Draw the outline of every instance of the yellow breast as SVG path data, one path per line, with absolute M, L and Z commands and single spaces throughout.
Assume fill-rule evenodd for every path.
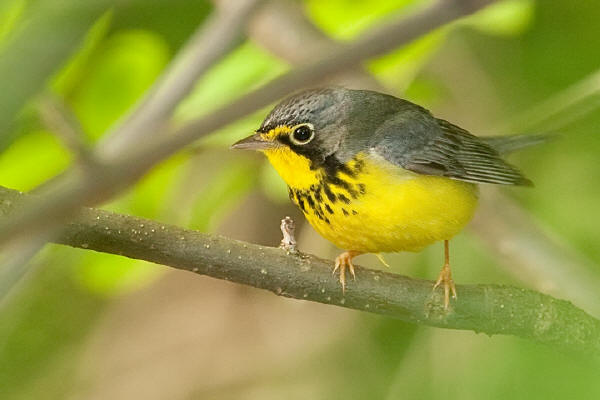
M 320 234 L 342 249 L 373 253 L 405 251 L 417 251 L 436 241 L 449 239 L 461 231 L 472 217 L 477 203 L 477 185 L 441 177 L 422 175 L 405 170 L 376 156 L 360 154 L 339 170 L 335 176 L 327 175 L 325 171 L 305 169 L 292 159 L 295 155 L 286 154 L 285 161 L 276 154 L 267 154 L 271 162 L 290 187 L 290 197 L 303 211 L 307 219 Z

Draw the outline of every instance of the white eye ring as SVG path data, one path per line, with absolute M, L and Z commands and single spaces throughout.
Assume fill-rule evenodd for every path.
M 291 142 L 297 145 L 304 145 L 310 142 L 314 137 L 314 126 L 309 123 L 305 123 L 294 126 L 290 135 L 289 136 Z

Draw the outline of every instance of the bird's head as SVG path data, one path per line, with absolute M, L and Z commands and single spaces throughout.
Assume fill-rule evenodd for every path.
M 338 149 L 341 139 L 344 135 L 344 121 L 346 110 L 344 98 L 347 90 L 336 88 L 328 88 L 305 91 L 284 100 L 273 109 L 254 134 L 233 144 L 232 148 L 262 151 L 289 186 L 298 188 L 307 187 L 313 183 L 318 170 L 325 162 L 326 158 Z

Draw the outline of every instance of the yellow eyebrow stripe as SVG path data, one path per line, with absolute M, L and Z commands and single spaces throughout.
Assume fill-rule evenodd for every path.
M 260 135 L 263 139 L 267 140 L 272 141 L 281 136 L 285 134 L 289 134 L 290 131 L 291 133 L 292 128 L 287 126 L 278 126 L 272 129 L 265 133 L 261 133 Z

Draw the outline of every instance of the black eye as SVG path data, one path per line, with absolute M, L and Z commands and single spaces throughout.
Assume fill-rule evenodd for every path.
M 295 128 L 292 134 L 292 141 L 297 144 L 305 144 L 309 142 L 314 136 L 314 132 L 312 126 L 308 124 L 304 124 Z

